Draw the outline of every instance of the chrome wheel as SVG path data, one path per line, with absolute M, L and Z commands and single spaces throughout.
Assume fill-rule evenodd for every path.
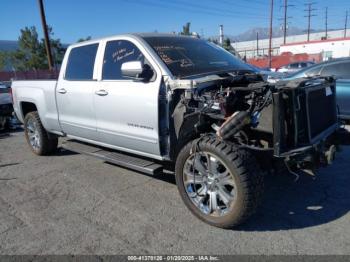
M 36 122 L 32 119 L 32 118 L 28 120 L 26 124 L 26 128 L 28 136 L 28 139 L 31 146 L 34 150 L 39 150 L 41 145 L 40 135 L 39 132 L 38 127 Z
M 236 184 L 233 176 L 225 164 L 220 159 L 220 158 L 213 154 L 208 152 L 199 152 L 189 156 L 186 161 L 183 170 L 183 179 L 186 192 L 194 205 L 203 213 L 210 216 L 219 217 L 224 215 L 231 210 L 234 205 L 235 197 Z

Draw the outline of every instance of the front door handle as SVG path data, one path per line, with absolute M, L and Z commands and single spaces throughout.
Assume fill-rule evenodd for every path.
M 99 90 L 95 92 L 95 94 L 100 96 L 104 96 L 108 95 L 108 92 L 105 90 Z
M 67 93 L 67 91 L 63 88 L 62 88 L 58 90 L 58 93 L 63 94 Z

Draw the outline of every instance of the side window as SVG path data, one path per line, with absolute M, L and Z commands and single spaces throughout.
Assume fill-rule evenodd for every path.
M 324 66 L 324 68 L 322 71 L 321 75 L 324 76 L 335 76 L 339 78 L 350 78 L 350 61 L 346 62 L 342 62 L 328 65 Z
M 298 68 L 299 64 L 297 63 L 292 63 L 294 64 L 290 64 L 289 67 L 289 68 L 294 69 Z
M 93 73 L 95 60 L 98 47 L 98 44 L 85 45 L 87 46 L 76 47 L 71 50 L 69 55 L 65 75 L 65 79 L 70 80 L 93 80 Z
M 117 40 L 115 41 L 111 41 L 107 42 L 103 62 L 102 79 L 109 80 L 129 80 L 129 78 L 123 78 L 121 71 L 121 65 L 126 62 L 133 61 L 140 61 L 145 62 L 145 57 L 141 52 L 132 42 L 125 40 Z

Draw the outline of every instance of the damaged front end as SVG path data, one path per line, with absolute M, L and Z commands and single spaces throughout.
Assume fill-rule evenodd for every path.
M 298 79 L 293 81 L 282 81 L 275 85 L 264 82 L 260 75 L 245 73 L 241 74 L 225 73 L 220 75 L 211 76 L 194 80 L 178 80 L 167 83 L 174 95 L 174 106 L 172 111 L 174 132 L 173 142 L 180 148 L 185 143 L 204 134 L 214 135 L 218 138 L 239 147 L 245 148 L 259 155 L 258 160 L 263 168 L 270 169 L 275 167 L 275 163 L 282 162 L 292 174 L 301 170 L 313 175 L 315 169 L 322 165 L 327 165 L 332 162 L 336 149 L 336 140 L 335 133 L 338 127 L 335 95 L 336 91 L 334 78 L 325 78 L 319 77 Z M 175 156 L 178 149 L 174 148 Z

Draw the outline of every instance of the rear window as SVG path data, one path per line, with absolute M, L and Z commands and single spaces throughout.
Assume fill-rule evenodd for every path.
M 72 49 L 69 55 L 67 66 L 66 68 L 65 79 L 70 80 L 93 80 L 93 73 L 95 60 L 98 46 L 98 43 L 94 44 L 78 47 Z
M 290 64 L 289 67 L 289 68 L 294 69 L 295 69 L 299 67 L 299 63 L 292 63 L 294 64 Z

